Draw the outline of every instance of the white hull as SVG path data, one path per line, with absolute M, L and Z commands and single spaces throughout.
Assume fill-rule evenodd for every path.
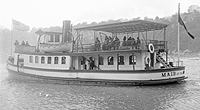
M 41 43 L 39 46 L 40 51 L 45 52 L 71 52 L 72 50 L 72 48 L 73 42 L 64 42 L 66 43 L 56 44 L 51 44 Z
M 103 82 L 116 82 L 124 84 L 122 85 L 127 85 L 127 82 L 129 85 L 148 84 L 157 84 L 174 82 L 182 80 L 187 78 L 185 75 L 184 69 L 186 69 L 183 67 L 173 68 L 169 69 L 149 70 L 141 70 L 133 71 L 135 70 L 130 71 L 126 70 L 120 71 L 110 71 L 90 70 L 92 71 L 84 70 L 59 70 L 51 69 L 53 70 L 47 69 L 42 69 L 26 67 L 22 68 L 18 68 L 17 66 L 8 64 L 7 67 L 8 70 L 17 74 L 34 77 L 41 78 L 50 79 L 76 81 L 84 81 Z

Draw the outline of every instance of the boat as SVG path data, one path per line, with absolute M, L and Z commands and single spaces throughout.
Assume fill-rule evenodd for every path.
M 40 48 L 39 46 L 40 51 L 45 52 L 62 52 L 60 51 L 71 52 L 72 50 L 72 46 L 73 42 L 67 42 L 63 43 L 55 44 L 41 43 L 39 44 Z
M 38 46 L 38 50 L 42 52 L 50 53 L 53 52 L 71 52 L 72 50 L 73 41 L 70 39 L 73 34 L 72 35 L 71 29 L 73 28 L 69 27 L 72 25 L 70 25 L 70 21 L 66 20 L 64 21 L 63 22 L 63 33 L 57 32 L 47 31 L 43 31 L 40 29 L 35 33 L 39 35 L 37 46 Z M 70 37 L 65 37 L 68 36 Z
M 61 40 L 60 40 L 62 37 L 62 33 L 55 32 L 51 32 L 45 31 L 47 32 L 42 32 L 42 35 L 41 33 L 39 39 L 40 39 L 38 43 L 38 47 L 39 51 L 48 53 L 53 52 L 70 52 L 72 51 L 72 47 L 73 43 L 72 41 L 65 42 L 61 42 Z M 47 37 L 49 37 L 48 41 L 47 38 Z M 41 29 L 40 31 L 42 31 Z M 44 37 L 46 38 L 43 38 Z M 41 40 L 42 39 L 44 40 Z
M 168 25 L 163 23 L 153 21 L 141 20 L 135 20 L 133 21 L 119 22 L 80 27 L 76 27 L 72 30 L 69 25 L 64 30 L 66 34 L 70 29 L 72 34 L 73 33 L 77 34 L 73 36 L 68 33 L 66 37 L 61 39 L 67 42 L 72 42 L 72 50 L 66 52 L 62 50 L 50 51 L 44 51 L 36 46 L 31 46 L 23 45 L 23 49 L 20 45 L 15 48 L 15 52 L 13 57 L 9 57 L 7 61 L 7 69 L 11 76 L 19 78 L 26 77 L 38 79 L 44 79 L 62 82 L 66 82 L 68 84 L 73 84 L 116 85 L 128 86 L 139 85 L 144 85 L 165 84 L 184 81 L 187 77 L 183 63 L 177 62 L 168 53 L 168 43 L 166 40 L 166 30 Z M 39 30 L 37 33 L 39 37 L 45 33 Z M 93 41 L 88 42 L 91 37 Z M 159 33 L 156 37 L 155 33 Z

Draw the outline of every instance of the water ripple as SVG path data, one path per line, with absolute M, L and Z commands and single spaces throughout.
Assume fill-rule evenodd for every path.
M 97 110 L 198 110 L 200 107 L 200 60 L 191 60 L 186 58 L 187 59 L 183 59 L 186 66 L 186 71 L 189 77 L 186 81 L 179 84 L 164 85 L 156 86 L 145 86 L 123 87 L 111 87 L 91 86 L 63 85 L 46 83 L 35 81 L 26 82 L 24 81 L 17 81 L 9 78 L 5 66 L 1 65 L 0 67 L 1 71 L 0 76 L 0 95 L 1 101 L 0 106 L 1 110 L 48 110 Z

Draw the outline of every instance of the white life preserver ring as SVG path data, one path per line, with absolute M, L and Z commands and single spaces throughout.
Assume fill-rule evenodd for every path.
M 149 51 L 150 53 L 154 53 L 154 48 L 153 44 L 150 43 L 148 46 Z
M 145 64 L 150 64 L 151 61 L 149 57 L 147 55 L 145 58 Z

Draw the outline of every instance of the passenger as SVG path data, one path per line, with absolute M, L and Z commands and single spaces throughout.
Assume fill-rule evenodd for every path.
M 122 44 L 122 46 L 126 46 L 126 36 L 124 36 Z
M 88 61 L 89 61 L 89 70 L 93 70 L 95 66 L 94 61 L 91 56 Z
M 109 42 L 109 37 L 107 35 L 105 38 L 105 43 L 108 44 Z
M 109 37 L 109 42 L 110 44 L 113 40 L 113 39 L 110 35 Z
M 108 44 L 108 50 L 112 50 L 111 49 L 113 46 L 113 39 L 110 35 L 109 37 Z
M 23 40 L 21 45 L 25 45 L 25 42 Z
M 83 67 L 83 69 L 87 70 L 86 58 L 82 56 L 82 62 L 81 60 Z
M 137 45 L 136 43 L 136 49 L 139 49 L 141 44 L 141 42 L 138 36 L 137 39 L 137 43 L 136 41 Z
M 128 40 L 131 40 L 133 38 L 129 37 Z
M 100 43 L 100 39 L 99 41 L 98 36 L 95 41 L 95 50 L 99 51 L 100 49 L 101 44 Z
M 119 41 L 119 39 L 116 35 L 115 40 L 118 41 Z
M 105 40 L 102 46 L 103 51 L 104 50 L 108 50 L 108 45 L 109 39 L 106 35 L 105 38 Z
M 123 41 L 126 41 L 126 36 L 124 36 Z
M 132 49 L 136 48 L 136 42 L 134 38 L 132 38 L 131 41 Z
M 105 36 L 105 41 L 109 40 L 108 39 L 108 36 Z
M 132 38 L 130 36 L 127 41 L 127 46 L 131 46 L 131 42 Z
M 117 49 L 118 50 L 120 45 L 120 41 L 118 37 L 116 35 L 114 42 L 114 50 Z
M 14 44 L 15 45 L 19 45 L 19 43 L 17 39 Z
M 25 45 L 27 46 L 30 46 L 27 40 Z

